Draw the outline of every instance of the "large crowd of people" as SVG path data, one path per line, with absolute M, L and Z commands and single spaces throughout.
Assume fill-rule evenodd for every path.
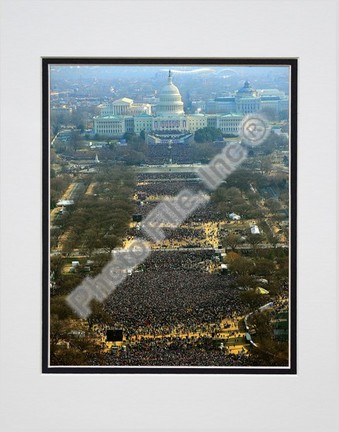
M 174 180 L 183 179 L 181 180 L 196 178 L 194 179 L 198 179 L 198 175 L 194 172 L 155 172 L 151 173 L 137 173 L 136 177 L 137 181 L 152 180 L 157 180 L 161 179 L 166 180 Z
M 179 163 L 183 164 L 188 163 L 192 163 L 194 160 L 194 152 L 190 146 L 176 143 L 172 143 L 170 149 L 168 144 L 163 144 L 149 145 L 146 157 L 147 163 L 157 164 L 161 164 L 168 163 L 170 158 L 173 163 Z
M 222 211 L 212 202 L 210 201 L 206 204 L 202 205 L 195 210 L 192 214 L 187 217 L 186 222 L 189 223 L 224 222 L 227 216 L 224 211 Z M 146 200 L 136 204 L 135 212 L 142 215 L 144 218 L 150 212 L 162 201 L 160 196 L 153 200 Z
M 240 236 L 244 234 L 243 229 L 234 230 L 226 216 L 215 201 L 210 200 L 207 204 L 197 208 L 178 228 L 162 227 L 165 235 L 165 240 L 153 246 L 154 250 L 146 260 L 130 272 L 127 277 L 111 294 L 102 305 L 104 312 L 102 320 L 98 319 L 94 330 L 96 343 L 102 344 L 102 349 L 86 351 L 86 364 L 108 366 L 223 366 L 236 367 L 253 365 L 253 361 L 243 345 L 247 345 L 244 330 L 240 331 L 239 318 L 246 314 L 248 306 L 243 299 L 242 292 L 235 287 L 235 275 L 222 272 L 216 249 L 222 244 L 222 240 L 229 232 L 234 232 Z M 134 214 L 144 218 L 163 200 L 176 195 L 185 188 L 197 192 L 205 188 L 194 172 L 177 173 L 171 172 L 163 173 L 137 173 L 137 186 L 134 192 Z M 122 345 L 114 345 L 111 350 L 105 342 L 106 332 L 109 328 L 122 329 L 124 337 Z M 126 239 L 127 243 L 140 236 L 144 237 L 139 218 L 133 218 L 134 222 L 128 225 Z M 223 327 L 230 322 L 234 322 L 230 333 Z M 284 310 L 286 304 L 282 301 L 280 310 Z
M 231 287 L 232 277 L 209 271 L 215 263 L 215 252 L 203 224 L 225 220 L 225 215 L 219 212 L 215 204 L 210 202 L 194 212 L 183 225 L 175 229 L 163 228 L 166 240 L 159 245 L 172 250 L 162 251 L 153 251 L 150 257 L 130 274 L 105 302 L 104 308 L 112 320 L 112 325 L 123 330 L 126 343 L 124 347 L 92 357 L 91 361 L 93 365 L 98 364 L 126 366 L 181 366 L 185 365 L 200 366 L 246 366 L 249 360 L 244 350 L 236 354 L 232 353 L 227 346 L 221 347 L 213 344 L 213 337 L 221 331 L 220 325 L 223 319 L 233 319 L 245 312 L 237 290 Z M 145 217 L 166 197 L 175 195 L 187 188 L 196 192 L 204 190 L 204 186 L 194 173 L 139 173 L 137 177 L 136 202 L 136 213 Z M 137 225 L 128 230 L 127 237 L 128 241 L 143 234 Z M 168 155 L 168 149 L 163 146 L 164 155 Z
M 175 196 L 183 190 L 188 189 L 196 193 L 201 192 L 205 193 L 206 189 L 203 182 L 199 181 L 195 173 L 190 173 L 140 173 L 136 176 L 138 181 L 136 194 L 138 198 L 136 201 L 136 212 L 145 216 L 160 202 L 166 197 L 171 196 Z M 224 221 L 226 217 L 225 211 L 220 210 L 215 202 L 210 201 L 195 210 L 187 219 L 187 222 L 204 223 L 214 221 Z
M 204 187 L 202 183 L 192 178 L 189 182 L 188 178 L 186 181 L 175 179 L 162 180 L 155 182 L 143 182 L 137 186 L 137 192 L 145 193 L 149 197 L 162 195 L 165 196 L 172 196 L 176 195 L 185 189 L 188 189 L 195 192 L 204 191 Z
M 203 339 L 191 338 L 184 339 L 175 337 L 171 338 L 162 338 L 158 340 L 149 339 L 145 339 L 134 344 L 129 344 L 122 349 L 90 356 L 88 360 L 91 365 L 128 366 L 227 366 L 231 367 L 240 366 L 250 366 L 251 362 L 244 349 L 239 354 L 228 353 L 228 348 L 221 345 L 213 344 L 212 340 L 208 338 Z
M 212 247 L 212 243 L 210 241 L 206 236 L 206 234 L 204 230 L 200 228 L 181 226 L 174 229 L 170 228 L 161 228 L 165 235 L 165 239 L 158 244 L 162 246 L 160 247 L 173 248 L 188 247 L 192 248 L 199 247 Z M 127 240 L 131 240 L 134 238 L 145 237 L 142 231 L 139 228 L 135 227 L 133 228 L 129 228 L 127 234 Z
M 244 313 L 244 308 L 237 291 L 230 287 L 229 277 L 206 271 L 206 267 L 212 259 L 214 251 L 204 251 L 188 250 L 186 251 L 154 251 L 149 258 L 120 285 L 105 302 L 105 309 L 110 315 L 115 326 L 122 328 L 127 336 L 150 334 L 154 336 L 181 333 L 211 333 L 218 330 L 217 326 L 224 318 Z

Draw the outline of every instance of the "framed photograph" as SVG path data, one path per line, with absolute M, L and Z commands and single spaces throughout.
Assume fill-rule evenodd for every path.
M 52 0 L 2 0 L 0 5 L 1 61 L 0 136 L 1 153 L 0 390 L 0 430 L 7 432 L 273 432 L 332 432 L 337 430 L 336 273 L 336 163 L 336 2 L 324 1 L 152 0 L 58 1 Z
M 43 312 L 43 371 L 59 373 L 296 373 L 296 251 L 297 59 L 59 59 L 43 59 L 44 251 Z

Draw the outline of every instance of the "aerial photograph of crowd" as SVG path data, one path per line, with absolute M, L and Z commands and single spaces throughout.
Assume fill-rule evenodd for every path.
M 151 367 L 286 368 L 290 366 L 291 308 L 290 257 L 290 92 L 288 67 L 221 65 L 111 65 L 50 65 L 49 85 L 49 165 L 49 261 L 48 308 L 49 366 L 124 367 Z M 148 242 L 151 252 L 147 258 L 126 271 L 125 279 L 103 299 L 93 299 L 90 304 L 91 312 L 87 317 L 80 317 L 66 299 L 85 279 L 98 277 L 105 265 L 114 260 L 114 250 L 128 248 L 136 239 Z M 169 202 L 184 190 L 205 196 L 207 201 L 194 210 L 177 227 L 165 222 L 161 226 L 164 238 L 156 242 L 145 234 L 142 221 L 162 203 Z M 237 169 L 227 174 L 213 191 L 198 173 L 226 148 L 237 144 L 246 150 L 246 158 Z M 261 142 L 251 145 L 250 138 L 261 131 L 263 123 L 266 130 Z M 250 120 L 250 127 L 243 125 Z

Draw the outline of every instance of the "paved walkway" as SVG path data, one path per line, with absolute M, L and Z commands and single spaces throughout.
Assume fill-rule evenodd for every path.
M 63 200 L 67 200 L 70 199 L 75 188 L 77 187 L 78 183 L 74 182 L 68 186 L 66 190 L 62 196 L 59 201 Z M 53 225 L 53 223 L 60 210 L 60 207 L 55 207 L 50 213 L 50 225 Z
M 93 195 L 93 190 L 96 184 L 96 182 L 91 182 L 93 183 L 90 183 L 85 193 L 85 195 Z

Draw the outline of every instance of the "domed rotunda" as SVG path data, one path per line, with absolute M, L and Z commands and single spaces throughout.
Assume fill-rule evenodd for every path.
M 173 72 L 169 71 L 168 79 L 168 83 L 161 89 L 159 96 L 159 101 L 156 107 L 156 114 L 159 116 L 165 115 L 167 116 L 184 114 L 184 108 L 183 110 L 184 105 L 178 88 L 173 84 L 172 79 L 172 73 Z
M 249 81 L 245 81 L 244 86 L 237 91 L 237 97 L 256 97 L 257 95 L 257 93 L 255 89 L 251 87 Z

